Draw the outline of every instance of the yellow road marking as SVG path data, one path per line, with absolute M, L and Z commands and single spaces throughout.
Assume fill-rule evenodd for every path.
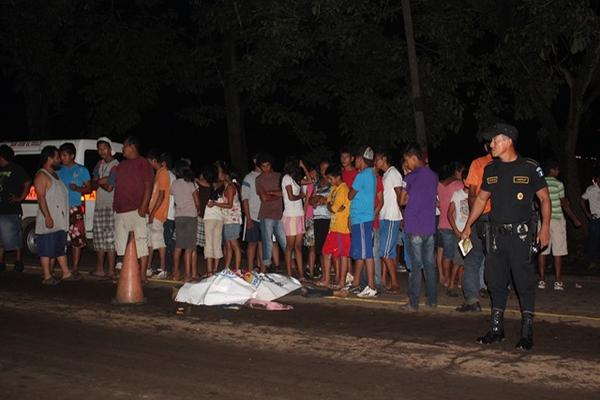
M 375 304 L 396 305 L 404 305 L 406 302 L 395 301 L 391 300 L 371 299 L 367 299 L 348 297 L 342 297 L 328 296 L 324 298 L 344 301 L 359 302 Z M 576 319 L 594 321 L 600 321 L 600 317 L 595 317 L 569 314 L 565 314 L 542 312 L 535 312 L 535 316 Z M 438 305 L 437 308 L 441 309 L 454 310 L 456 306 L 442 305 Z M 520 315 L 520 310 L 508 309 L 505 311 L 507 312 Z M 490 309 L 482 307 L 482 311 L 490 311 Z

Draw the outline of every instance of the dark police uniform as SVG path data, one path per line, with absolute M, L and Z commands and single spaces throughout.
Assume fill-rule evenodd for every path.
M 516 291 L 519 297 L 522 312 L 533 314 L 535 305 L 535 276 L 532 253 L 532 245 L 536 239 L 537 222 L 533 211 L 533 202 L 537 191 L 547 186 L 542 170 L 536 161 L 519 156 L 512 162 L 493 161 L 485 167 L 482 185 L 483 190 L 491 193 L 492 210 L 490 214 L 490 234 L 489 247 L 486 258 L 485 276 L 491 296 L 492 309 L 505 310 L 508 294 L 508 286 L 513 278 Z

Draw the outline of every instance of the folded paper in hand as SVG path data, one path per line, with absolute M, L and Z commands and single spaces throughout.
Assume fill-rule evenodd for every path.
M 465 238 L 467 239 L 460 240 L 458 244 L 460 249 L 463 256 L 464 257 L 470 252 L 473 247 L 472 242 L 469 240 L 471 239 Z

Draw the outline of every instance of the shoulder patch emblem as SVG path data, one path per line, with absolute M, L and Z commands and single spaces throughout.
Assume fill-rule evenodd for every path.
M 544 174 L 542 169 L 539 165 L 536 169 L 536 173 L 537 173 L 539 177 L 544 177 Z
M 496 176 L 491 176 L 486 179 L 487 184 L 494 184 L 498 182 L 498 177 Z
M 514 176 L 513 179 L 513 183 L 520 184 L 528 184 L 529 182 L 529 177 L 525 176 Z

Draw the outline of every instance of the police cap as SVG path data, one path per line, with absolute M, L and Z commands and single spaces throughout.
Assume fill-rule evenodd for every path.
M 518 138 L 519 134 L 517 128 L 512 125 L 504 123 L 497 123 L 487 128 L 482 132 L 482 136 L 484 140 L 492 140 L 496 136 L 502 134 L 510 138 L 515 142 Z

